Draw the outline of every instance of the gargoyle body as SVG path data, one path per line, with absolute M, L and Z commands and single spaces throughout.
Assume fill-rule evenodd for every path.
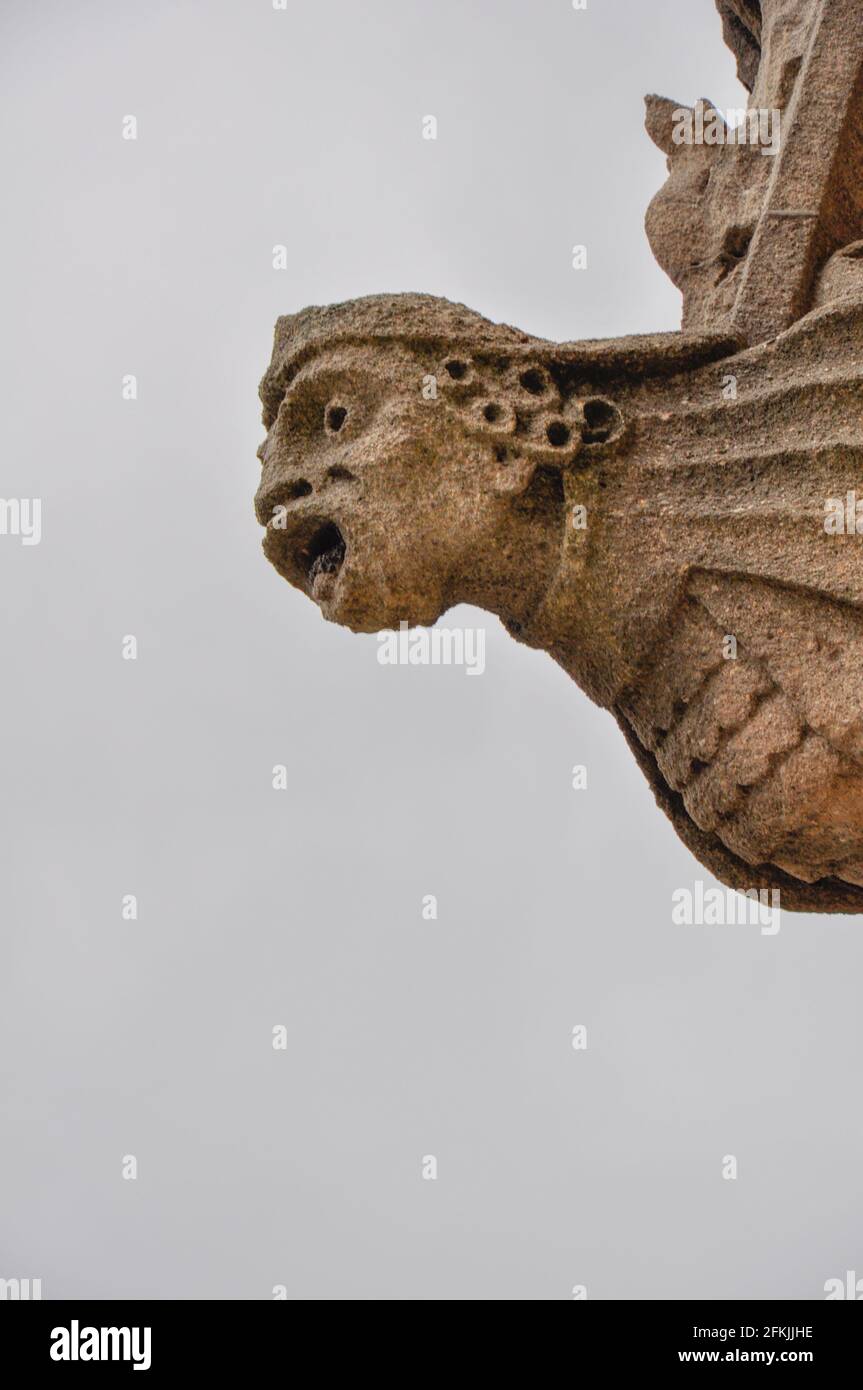
M 256 505 L 268 559 L 330 619 L 362 632 L 433 622 L 455 603 L 469 602 L 495 612 L 516 639 L 549 652 L 593 700 L 613 712 L 681 839 L 720 880 L 735 888 L 780 888 L 783 906 L 802 910 L 863 911 L 863 534 L 863 417 L 863 265 L 853 241 L 863 233 L 861 206 L 848 200 L 848 173 L 820 182 L 814 207 L 777 207 L 800 174 L 800 92 L 846 84 L 845 105 L 860 115 L 863 7 L 850 0 L 816 0 L 790 8 L 785 0 L 718 0 L 744 78 L 785 103 L 787 142 L 765 163 L 759 213 L 750 178 L 739 205 L 728 206 L 735 147 L 705 181 L 703 153 L 668 138 L 671 103 L 648 99 L 648 129 L 669 153 L 669 181 L 647 218 L 654 250 L 683 288 L 687 332 L 557 345 L 490 322 L 460 305 L 422 295 L 375 296 L 280 318 L 262 392 L 266 433 Z M 687 236 L 703 236 L 702 250 L 685 265 L 674 207 L 691 206 L 694 177 L 703 203 Z M 851 24 L 857 59 L 837 77 L 829 63 L 836 18 Z M 859 124 L 844 118 L 835 136 L 843 159 L 860 159 Z M 787 227 L 791 242 L 775 239 L 771 219 Z

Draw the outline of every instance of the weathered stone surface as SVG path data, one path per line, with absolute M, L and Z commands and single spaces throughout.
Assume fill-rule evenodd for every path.
M 647 209 L 646 230 L 654 255 L 683 294 L 683 329 L 691 332 L 736 328 L 749 343 L 768 338 L 790 325 L 812 305 L 818 275 L 828 258 L 860 236 L 863 218 L 863 7 L 858 0 L 761 0 L 717 0 L 732 46 L 746 70 L 750 53 L 757 51 L 760 61 L 742 129 L 748 133 L 744 144 L 705 100 L 693 106 L 693 124 L 706 127 L 703 143 L 680 142 L 680 115 L 686 105 L 655 96 L 647 97 L 646 128 L 654 141 L 668 156 L 669 179 Z M 761 139 L 750 136 L 760 115 Z
M 677 832 L 703 864 L 733 888 L 779 888 L 784 907 L 828 911 L 863 911 L 863 536 L 856 534 L 854 496 L 863 500 L 863 221 L 859 111 L 863 31 L 851 15 L 852 58 L 834 53 L 836 17 L 848 19 L 846 1 L 718 0 L 727 34 L 754 94 L 772 93 L 793 111 L 779 156 L 744 147 L 671 146 L 669 182 L 650 210 L 647 227 L 657 256 L 683 291 L 685 332 L 605 341 L 551 344 L 429 295 L 382 295 L 288 315 L 277 323 L 272 361 L 261 385 L 266 433 L 256 505 L 267 556 L 282 575 L 317 603 L 326 618 L 361 632 L 436 621 L 451 605 L 468 601 L 499 615 L 515 638 L 550 653 L 593 700 L 613 712 Z M 771 201 L 792 187 L 810 195 L 812 218 L 770 217 Z M 800 92 L 837 118 L 832 148 L 808 127 Z M 648 127 L 659 144 L 666 140 L 673 104 L 648 98 Z M 841 534 L 825 524 L 829 498 L 846 508 Z M 797 223 L 808 223 L 802 254 Z

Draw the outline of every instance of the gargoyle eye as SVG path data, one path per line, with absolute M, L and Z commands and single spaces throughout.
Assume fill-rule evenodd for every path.
M 586 400 L 583 405 L 584 423 L 582 430 L 582 442 L 589 445 L 604 443 L 617 437 L 623 428 L 623 421 L 619 410 L 610 402 L 598 397 Z
M 337 433 L 343 426 L 347 417 L 347 408 L 338 404 L 331 404 L 326 408 L 325 415 L 325 426 L 327 433 Z

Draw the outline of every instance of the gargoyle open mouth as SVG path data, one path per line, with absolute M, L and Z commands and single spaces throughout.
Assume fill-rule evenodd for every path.
M 332 520 L 318 518 L 305 518 L 298 526 L 290 526 L 286 529 L 269 526 L 264 541 L 264 552 L 269 560 L 284 578 L 305 592 L 317 602 L 331 598 L 347 549 L 345 538 L 339 526 Z
M 346 551 L 345 540 L 338 526 L 331 521 L 325 523 L 316 530 L 309 543 L 302 553 L 300 558 L 306 569 L 307 585 L 314 591 L 316 581 L 320 575 L 337 575 L 343 563 Z

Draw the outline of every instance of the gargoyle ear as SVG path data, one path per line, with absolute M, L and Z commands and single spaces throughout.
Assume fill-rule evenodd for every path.
M 505 496 L 513 496 L 523 494 L 531 484 L 536 468 L 535 461 L 522 457 L 512 457 L 502 450 L 498 453 L 497 466 L 493 479 L 494 491 Z
M 670 156 L 677 147 L 673 139 L 673 132 L 681 117 L 681 113 L 692 110 L 667 98 L 651 94 L 645 97 L 645 129 L 652 140 L 663 153 Z

